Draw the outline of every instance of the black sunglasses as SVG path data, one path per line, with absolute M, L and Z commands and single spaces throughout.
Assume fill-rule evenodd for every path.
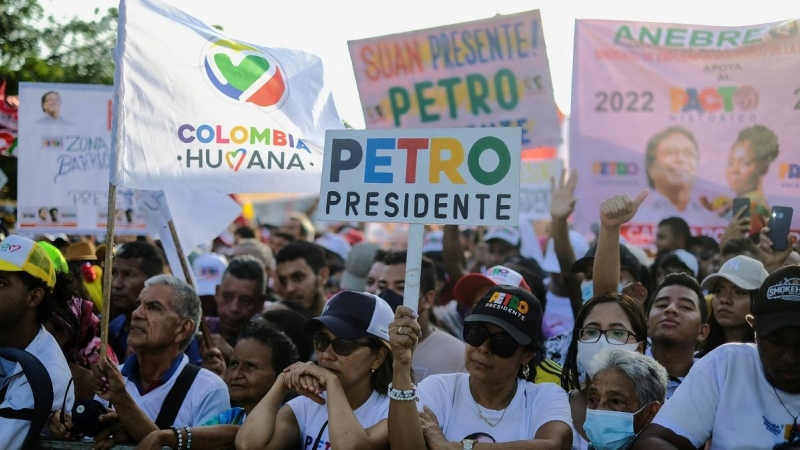
M 320 353 L 325 352 L 329 345 L 332 345 L 334 352 L 340 356 L 349 356 L 358 346 L 372 347 L 372 344 L 353 340 L 339 339 L 330 339 L 327 335 L 321 334 L 317 334 L 312 337 L 314 349 Z
M 508 333 L 503 332 L 495 333 L 491 333 L 479 323 L 465 323 L 463 329 L 463 338 L 466 343 L 474 347 L 480 347 L 488 338 L 490 341 L 490 349 L 493 354 L 501 358 L 510 358 L 516 351 L 520 344 L 513 339 Z

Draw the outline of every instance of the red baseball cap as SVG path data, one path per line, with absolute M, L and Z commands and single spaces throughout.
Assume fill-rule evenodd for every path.
M 485 273 L 471 273 L 458 280 L 454 287 L 454 297 L 460 302 L 468 306 L 472 306 L 474 296 L 475 292 L 483 288 L 501 285 L 507 285 L 519 287 L 531 293 L 531 290 L 520 273 L 507 267 L 500 265 L 489 268 Z

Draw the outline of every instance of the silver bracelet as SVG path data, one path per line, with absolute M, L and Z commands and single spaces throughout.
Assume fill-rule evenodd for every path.
M 412 384 L 412 389 L 407 390 L 403 390 L 395 389 L 391 382 L 389 385 L 388 393 L 387 393 L 390 399 L 400 401 L 411 401 L 418 400 L 416 393 L 416 385 Z
M 191 427 L 187 425 L 187 426 L 184 427 L 187 433 L 187 441 L 186 450 L 190 450 L 191 448 L 192 438 Z

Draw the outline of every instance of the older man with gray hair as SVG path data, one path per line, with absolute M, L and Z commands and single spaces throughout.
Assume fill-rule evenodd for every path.
M 629 449 L 641 431 L 650 424 L 665 401 L 668 378 L 666 369 L 653 359 L 640 353 L 619 349 L 602 350 L 592 361 L 587 372 L 592 382 L 587 391 L 587 408 L 584 429 L 590 441 L 589 449 L 604 450 Z
M 110 402 L 116 411 L 109 418 L 116 423 L 95 437 L 95 443 L 99 445 L 104 441 L 123 443 L 131 438 L 137 442 L 153 431 L 172 427 L 196 426 L 230 407 L 227 385 L 218 376 L 207 370 L 191 365 L 184 351 L 195 336 L 201 319 L 201 306 L 199 298 L 193 288 L 183 281 L 169 275 L 158 275 L 147 280 L 138 298 L 136 307 L 131 316 L 130 332 L 127 343 L 136 352 L 118 369 L 107 361 L 93 367 L 95 391 L 107 407 Z M 55 425 L 56 432 L 66 432 L 69 428 Z

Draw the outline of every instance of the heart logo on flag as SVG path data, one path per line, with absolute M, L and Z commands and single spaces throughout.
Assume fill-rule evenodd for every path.
M 238 90 L 245 91 L 253 85 L 269 68 L 269 62 L 264 58 L 254 55 L 249 55 L 241 59 L 238 65 L 234 65 L 229 55 L 225 54 L 215 54 L 214 60 L 219 70 L 229 84 Z
M 264 49 L 255 47 L 242 43 L 226 39 L 215 40 L 204 52 L 204 71 L 209 80 L 216 89 L 228 98 L 241 102 L 249 103 L 266 108 L 280 107 L 281 103 L 287 96 L 288 88 L 280 61 Z
M 228 166 L 236 172 L 238 171 L 245 158 L 246 154 L 246 149 L 240 148 L 235 151 L 231 151 L 227 152 L 225 158 Z M 233 160 L 238 154 L 239 156 L 238 162 L 236 162 L 235 167 Z

